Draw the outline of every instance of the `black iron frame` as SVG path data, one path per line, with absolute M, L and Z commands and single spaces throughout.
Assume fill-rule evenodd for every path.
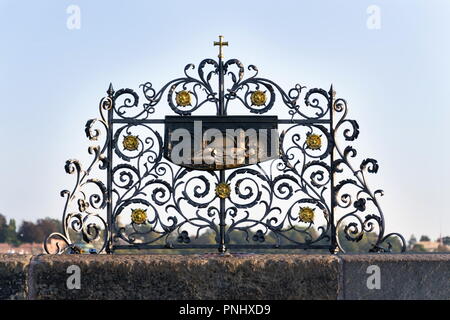
M 61 253 L 76 245 L 72 234 L 80 234 L 83 242 L 99 242 L 98 252 L 112 253 L 119 249 L 175 249 L 216 248 L 223 253 L 230 249 L 326 249 L 331 252 L 344 251 L 337 234 L 341 226 L 347 240 L 359 242 L 367 232 L 377 233 L 371 251 L 378 252 L 392 251 L 390 239 L 395 237 L 400 240 L 401 251 L 405 251 L 406 245 L 403 236 L 397 233 L 385 234 L 384 217 L 376 196 L 383 195 L 381 190 L 371 191 L 366 184 L 365 173 L 377 173 L 378 162 L 370 158 L 363 160 L 358 170 L 353 168 L 349 158 L 356 157 L 356 150 L 348 145 L 342 150 L 337 143 L 338 134 L 342 134 L 345 141 L 350 142 L 358 137 L 359 127 L 356 121 L 347 119 L 347 104 L 344 99 L 336 98 L 333 86 L 328 90 L 314 88 L 304 92 L 305 87 L 298 85 L 286 92 L 275 82 L 258 76 L 258 69 L 251 64 L 248 68 L 254 75 L 244 79 L 244 65 L 237 59 L 223 61 L 220 54 L 218 60 L 204 59 L 198 67 L 198 78 L 188 74 L 188 70 L 196 68 L 191 63 L 184 68 L 185 76 L 170 81 L 157 92 L 149 81 L 141 86 L 147 102 L 139 109 L 139 96 L 131 89 L 114 90 L 111 84 L 100 104 L 100 118 L 87 121 L 86 134 L 91 141 L 99 140 L 101 130 L 107 131 L 103 146 L 91 146 L 88 152 L 95 157 L 86 171 L 77 160 L 67 160 L 66 172 L 78 175 L 74 189 L 61 192 L 66 199 L 62 222 L 63 232 L 50 234 L 43 244 L 47 253 Z M 150 117 L 166 93 L 169 107 L 179 116 L 188 117 L 205 104 L 216 105 L 216 116 L 226 116 L 230 103 L 239 102 L 253 114 L 266 114 L 277 102 L 287 108 L 289 117 L 278 119 L 279 125 L 291 125 L 280 137 L 280 159 L 274 160 L 269 173 L 260 166 L 235 169 L 227 176 L 226 170 L 207 172 L 208 178 L 199 178 L 204 190 L 193 188 L 196 198 L 203 198 L 214 192 L 210 181 L 230 184 L 238 175 L 249 175 L 251 178 L 241 178 L 235 186 L 235 196 L 239 199 L 255 198 L 252 202 L 242 205 L 230 199 L 216 197 L 205 203 L 200 203 L 185 192 L 181 197 L 176 198 L 175 193 L 180 184 L 188 185 L 194 178 L 186 178 L 193 170 L 179 167 L 176 171 L 162 159 L 162 136 L 150 126 L 164 123 L 164 119 L 154 119 Z M 126 234 L 126 229 L 117 225 L 117 217 L 130 205 L 165 206 L 167 223 L 163 224 L 158 209 L 148 223 L 159 226 L 158 239 L 166 238 L 164 244 L 137 243 L 138 227 L 133 224 L 133 234 Z M 320 235 L 314 239 L 308 230 L 313 224 L 298 230 L 294 223 L 300 222 L 293 205 L 315 205 L 324 215 L 327 224 L 318 228 Z M 118 144 L 121 136 L 136 126 L 143 126 L 151 132 L 153 138 L 140 139 L 142 149 L 134 156 L 126 155 Z M 216 245 L 191 244 L 189 233 L 180 228 L 185 224 L 195 224 L 204 223 L 197 231 L 211 228 L 216 234 Z M 308 149 L 304 137 L 294 131 L 301 127 L 321 133 L 326 144 L 317 155 Z M 269 216 L 281 213 L 281 209 L 273 206 L 273 198 L 282 201 L 292 199 L 297 191 L 309 196 L 297 199 L 282 219 Z M 179 206 L 181 200 L 185 201 L 198 211 L 194 218 L 181 221 L 167 213 L 168 209 L 174 209 L 184 217 Z M 230 229 L 245 232 L 248 241 L 250 231 L 256 244 L 230 244 Z M 174 97 L 177 89 L 188 90 L 195 101 L 188 106 L 177 106 Z M 282 243 L 287 224 L 289 229 L 304 233 L 305 239 L 303 243 L 296 242 Z M 269 97 L 263 105 L 256 106 L 250 103 L 250 96 L 256 90 L 264 90 Z M 266 211 L 261 220 L 253 220 L 246 210 L 262 203 Z M 91 170 L 97 165 L 106 172 L 106 186 L 101 180 L 90 178 Z M 255 189 L 248 188 L 243 192 L 239 187 L 243 180 L 254 181 Z M 144 187 L 159 185 L 149 196 L 137 187 L 144 183 Z M 263 243 L 269 231 L 276 236 L 276 244 Z M 218 77 L 218 92 L 214 91 L 211 81 L 214 75 Z M 83 189 L 92 185 L 98 190 L 89 196 Z M 64 241 L 65 247 L 56 242 L 56 249 L 49 246 L 51 239 Z M 347 169 L 353 177 L 342 179 L 336 178 Z M 134 193 L 126 199 L 119 193 L 119 189 Z M 225 76 L 230 78 L 232 86 L 225 92 Z M 283 148 L 290 130 L 292 133 L 289 147 Z M 335 214 L 335 209 L 347 211 L 339 219 Z M 145 173 L 140 172 L 140 161 L 145 158 Z M 161 177 L 169 172 L 172 178 L 169 183 Z M 300 152 L 304 161 L 295 160 L 295 152 Z M 126 163 L 113 164 L 114 155 Z M 372 206 L 371 213 L 363 216 L 370 202 Z M 263 191 L 269 194 L 269 200 L 261 200 Z M 227 229 L 226 217 L 234 218 Z M 168 238 L 176 233 L 177 244 Z M 128 163 L 137 159 L 138 165 L 134 167 Z M 238 227 L 239 223 L 248 223 L 250 227 Z M 237 217 L 239 210 L 244 212 L 240 221 Z M 357 191 L 353 193 L 344 190 L 350 187 Z M 272 168 L 280 173 L 276 176 L 272 174 Z M 199 210 L 205 210 L 206 216 L 200 215 Z M 219 208 L 211 204 L 218 200 Z M 101 215 L 106 209 L 106 221 Z M 309 176 L 305 172 L 314 167 Z M 255 226 L 262 227 L 254 233 Z M 122 185 L 118 186 L 117 176 Z

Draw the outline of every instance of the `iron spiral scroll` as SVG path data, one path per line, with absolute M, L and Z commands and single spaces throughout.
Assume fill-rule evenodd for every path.
M 183 76 L 170 81 L 157 91 L 149 81 L 141 86 L 145 102 L 140 105 L 140 97 L 133 89 L 122 89 L 115 91 L 111 85 L 99 106 L 100 118 L 89 120 L 86 125 L 86 135 L 90 141 L 99 143 L 88 148 L 93 159 L 85 171 L 77 160 L 68 160 L 65 167 L 67 173 L 77 175 L 74 187 L 61 193 L 65 200 L 62 222 L 62 233 L 49 234 L 44 243 L 46 253 L 61 253 L 81 242 L 93 244 L 99 252 L 111 253 L 119 249 L 172 249 L 217 248 L 222 252 L 228 249 L 316 249 L 345 252 L 345 241 L 356 243 L 370 236 L 370 252 L 406 251 L 405 239 L 398 233 L 386 233 L 384 216 L 378 201 L 382 190 L 371 191 L 366 182 L 367 175 L 377 173 L 379 166 L 375 159 L 366 158 L 355 168 L 356 149 L 349 144 L 358 138 L 359 126 L 355 120 L 347 119 L 347 101 L 336 97 L 333 89 L 308 89 L 298 84 L 286 92 L 272 80 L 259 77 L 259 70 L 251 64 L 247 69 L 237 58 L 223 62 L 220 56 L 218 61 L 211 59 L 202 60 L 194 75 L 195 65 L 189 64 L 185 67 Z M 165 119 L 155 118 L 157 107 L 166 103 L 173 114 L 188 117 L 195 113 L 215 109 L 215 115 L 226 116 L 229 112 L 240 109 L 256 115 L 276 113 L 281 133 L 279 137 L 280 157 L 272 161 L 235 169 L 198 171 L 174 165 L 163 156 L 164 141 L 162 133 Z M 106 182 L 90 177 L 95 169 L 106 174 Z M 213 243 L 197 242 L 205 236 L 205 232 L 210 235 Z M 180 91 L 185 97 L 189 103 L 180 100 Z M 224 187 L 227 194 L 220 193 L 219 187 Z M 340 139 L 346 142 L 345 147 L 339 144 Z

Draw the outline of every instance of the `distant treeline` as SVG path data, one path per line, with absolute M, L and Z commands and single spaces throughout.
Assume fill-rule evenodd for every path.
M 39 219 L 35 222 L 23 221 L 19 227 L 17 228 L 15 219 L 9 219 L 9 222 L 4 215 L 0 214 L 0 243 L 8 243 L 14 245 L 19 245 L 22 243 L 42 243 L 47 235 L 53 232 L 61 232 L 61 224 L 58 220 L 49 218 Z
M 23 243 L 42 243 L 46 236 L 54 232 L 61 232 L 61 223 L 59 220 L 50 218 L 39 219 L 35 222 L 27 221 L 23 221 L 17 228 L 15 219 L 9 219 L 9 222 L 4 215 L 0 214 L 0 243 L 8 243 L 14 245 L 19 245 Z M 230 244 L 273 244 L 277 243 L 277 237 L 274 233 L 270 231 L 263 235 L 259 234 L 254 230 L 247 232 L 236 230 L 230 234 Z M 377 234 L 373 233 L 365 233 L 363 237 L 358 241 L 350 241 L 347 237 L 342 227 L 338 233 L 339 242 L 346 252 L 368 252 L 377 241 Z M 284 237 L 280 236 L 280 244 L 296 244 L 294 242 L 305 243 L 307 239 L 316 239 L 318 236 L 318 231 L 313 228 L 307 230 L 303 228 L 283 232 Z M 217 243 L 216 234 L 211 230 L 201 233 L 196 239 L 194 234 L 188 234 L 192 244 L 205 244 L 212 245 Z M 426 251 L 417 241 L 413 234 L 409 240 L 407 246 L 408 251 Z M 140 250 L 140 253 L 150 252 L 161 253 L 187 253 L 191 251 L 172 249 Z M 269 249 L 263 251 L 268 253 L 283 252 L 289 253 L 294 252 L 305 252 L 301 249 L 289 250 Z M 397 237 L 390 239 L 393 251 L 398 251 L 401 246 L 400 242 Z M 148 241 L 154 238 L 157 234 L 150 232 L 141 240 Z M 450 247 L 450 237 L 442 237 L 442 244 Z M 178 232 L 173 232 L 169 240 L 176 244 Z M 71 239 L 76 242 L 80 235 L 71 232 Z M 419 241 L 431 241 L 428 236 L 422 235 Z M 256 249 L 239 249 L 238 252 L 259 251 Z M 152 244 L 165 244 L 165 237 Z M 132 228 L 130 225 L 126 227 L 126 234 L 132 233 Z M 329 241 L 324 239 L 314 244 L 325 244 Z M 122 250 L 117 253 L 126 253 L 135 252 L 129 250 Z M 439 251 L 447 251 L 448 247 L 442 246 Z M 191 252 L 205 252 L 205 249 L 198 249 Z M 315 252 L 329 252 L 326 250 L 312 250 Z M 383 247 L 387 247 L 387 243 L 383 243 Z
M 338 234 L 340 243 L 346 252 L 368 252 L 377 241 L 377 235 L 374 233 L 365 233 L 363 238 L 358 241 L 349 241 L 346 237 L 344 230 L 342 228 Z M 264 236 L 264 242 L 258 235 L 256 231 L 249 231 L 248 234 L 242 231 L 235 231 L 230 234 L 230 244 L 274 244 L 278 243 L 276 235 L 272 232 L 268 231 Z M 295 244 L 295 242 L 301 243 L 305 243 L 307 239 L 317 239 L 318 235 L 318 231 L 313 228 L 307 230 L 303 228 L 299 228 L 296 230 L 289 230 L 282 233 L 285 236 L 280 236 L 279 240 L 281 245 Z M 217 244 L 216 234 L 211 230 L 202 233 L 196 240 L 194 235 L 190 235 L 191 244 Z M 151 250 L 139 250 L 140 253 L 169 253 L 206 252 L 206 249 L 190 249 L 190 251 L 174 249 L 153 249 Z M 274 248 L 275 249 L 263 249 L 267 253 L 296 253 L 307 252 L 303 249 L 284 249 L 282 250 Z M 400 241 L 396 238 L 390 239 L 393 251 L 399 251 L 401 247 Z M 257 252 L 261 250 L 253 249 L 242 249 L 232 250 L 235 252 Z M 148 233 L 142 240 L 147 241 L 151 240 L 155 233 Z M 319 253 L 328 253 L 329 251 L 325 249 L 315 249 L 309 251 Z M 313 244 L 317 245 L 329 244 L 329 240 L 324 239 Z M 165 237 L 151 244 L 165 245 Z M 178 244 L 176 234 L 169 238 L 174 244 Z M 133 253 L 133 250 L 121 250 L 117 253 Z M 383 246 L 387 248 L 388 244 L 383 242 Z M 127 228 L 130 234 L 132 230 Z

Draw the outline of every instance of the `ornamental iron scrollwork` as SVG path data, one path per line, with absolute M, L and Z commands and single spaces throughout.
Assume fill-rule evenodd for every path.
M 355 120 L 347 119 L 347 102 L 341 98 L 336 98 L 333 86 L 328 90 L 314 88 L 309 90 L 299 84 L 286 91 L 273 81 L 259 76 L 257 66 L 248 65 L 248 77 L 244 65 L 237 59 L 223 61 L 220 53 L 218 61 L 209 58 L 201 61 L 196 72 L 193 63 L 184 67 L 184 76 L 170 81 L 158 90 L 149 81 L 141 85 L 144 102 L 140 104 L 140 96 L 133 89 L 122 89 L 115 91 L 111 84 L 99 106 L 100 118 L 87 121 L 85 132 L 89 140 L 97 143 L 87 149 L 93 158 L 86 170 L 77 160 L 68 160 L 65 167 L 67 173 L 76 175 L 76 182 L 72 189 L 61 191 L 65 201 L 62 222 L 62 233 L 49 234 L 44 243 L 46 253 L 61 253 L 81 243 L 91 245 L 100 253 L 111 253 L 120 249 L 169 249 L 216 248 L 221 252 L 231 249 L 320 249 L 332 252 L 346 252 L 346 242 L 357 243 L 367 237 L 372 252 L 406 251 L 406 242 L 400 233 L 386 233 L 384 216 L 378 201 L 383 194 L 382 190 L 371 191 L 366 182 L 367 175 L 377 173 L 379 166 L 375 159 L 367 158 L 355 167 L 357 152 L 351 144 L 359 136 L 359 126 Z M 158 111 L 167 114 L 166 102 L 174 115 L 185 117 L 215 109 L 215 115 L 227 116 L 229 111 L 278 116 L 279 144 L 279 157 L 270 161 L 229 170 L 196 170 L 175 165 L 164 157 L 164 119 L 155 117 Z M 90 176 L 95 169 L 105 173 L 105 182 Z

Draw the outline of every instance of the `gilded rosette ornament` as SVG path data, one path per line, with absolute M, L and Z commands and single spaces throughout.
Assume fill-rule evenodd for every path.
M 252 105 L 259 106 L 261 106 L 265 104 L 267 100 L 265 92 L 258 90 L 257 90 L 253 92 L 252 93 L 250 97 L 250 98 Z
M 132 209 L 131 218 L 132 222 L 136 224 L 142 224 L 146 222 L 147 218 L 147 214 L 145 209 Z
M 127 136 L 125 136 L 123 140 L 123 146 L 125 150 L 129 151 L 133 151 L 137 150 L 139 145 L 139 141 L 137 136 L 129 135 Z
M 301 207 L 299 213 L 299 218 L 301 222 L 309 223 L 313 223 L 314 219 L 314 209 L 312 209 L 309 207 Z
M 231 189 L 229 184 L 225 183 L 218 183 L 215 190 L 217 196 L 220 198 L 224 199 L 229 197 L 231 192 Z
M 191 96 L 189 92 L 185 90 L 182 90 L 176 94 L 176 102 L 178 106 L 187 106 L 191 105 Z
M 316 134 L 310 134 L 308 135 L 307 136 L 306 143 L 308 148 L 313 150 L 317 150 L 321 148 L 322 143 L 321 140 L 321 136 Z

